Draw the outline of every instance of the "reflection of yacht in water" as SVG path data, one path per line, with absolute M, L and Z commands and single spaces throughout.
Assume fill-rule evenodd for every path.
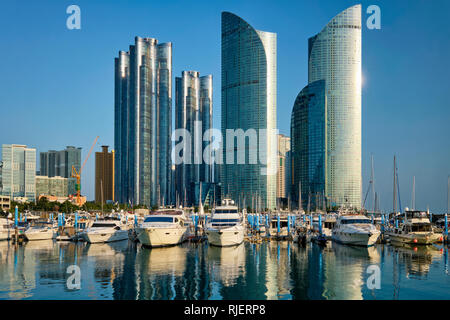
M 184 245 L 179 246 L 164 247 L 140 250 L 139 249 L 136 259 L 138 261 L 138 265 L 142 267 L 140 271 L 140 277 L 144 277 L 145 273 L 145 277 L 157 275 L 164 275 L 168 274 L 170 275 L 181 276 L 185 270 L 188 250 Z
M 154 247 L 167 246 L 176 245 L 185 241 L 187 234 L 188 226 L 186 222 L 186 217 L 184 211 L 180 209 L 160 209 L 145 217 L 144 221 L 135 230 L 140 243 L 145 246 Z
M 407 276 L 411 275 L 414 276 L 424 276 L 428 274 L 430 267 L 433 262 L 433 260 L 437 260 L 441 258 L 441 252 L 437 247 L 433 246 L 417 246 L 408 244 L 400 243 L 392 243 L 391 247 L 395 255 L 398 255 L 398 259 L 400 264 L 404 265 Z
M 419 244 L 423 245 L 430 244 L 437 242 L 442 238 L 442 234 L 436 233 L 434 232 L 431 224 L 426 212 L 405 210 L 405 218 L 404 222 L 402 226 L 397 228 L 393 228 L 386 233 L 389 237 L 392 242 L 397 242 L 411 244 Z
M 231 199 L 222 199 L 222 205 L 217 207 L 212 210 L 210 222 L 206 225 L 206 232 L 209 244 L 216 246 L 232 246 L 241 244 L 244 240 L 244 232 L 243 217 L 239 212 L 238 208 Z
M 86 256 L 91 257 L 107 257 L 116 256 L 124 257 L 124 253 L 123 252 L 126 248 L 128 244 L 125 242 L 118 242 L 116 243 L 103 243 L 87 244 L 83 251 L 85 251 Z
M 365 216 L 360 214 L 346 214 L 339 216 L 334 227 L 332 231 L 332 239 L 337 242 L 350 245 L 365 246 L 371 246 L 375 244 L 377 240 L 381 233 L 371 222 L 371 220 Z
M 241 244 L 237 246 L 221 247 L 208 246 L 208 259 L 212 264 L 213 268 L 212 272 L 214 277 L 216 281 L 221 281 L 224 286 L 230 286 L 235 284 L 238 277 L 245 273 L 245 244 Z

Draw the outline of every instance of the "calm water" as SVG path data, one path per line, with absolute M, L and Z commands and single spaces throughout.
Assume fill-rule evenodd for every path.
M 235 248 L 221 248 L 211 247 L 206 244 L 186 244 L 169 248 L 147 249 L 125 241 L 110 244 L 60 243 L 49 241 L 30 242 L 17 248 L 3 240 L 0 244 L 0 299 L 450 299 L 450 278 L 448 270 L 448 249 L 434 246 L 413 248 L 381 245 L 371 248 L 356 248 L 329 243 L 328 247 L 321 248 L 313 244 L 303 247 L 287 242 L 274 242 L 259 244 L 245 243 Z M 66 288 L 67 266 L 77 264 L 81 270 L 81 290 L 70 290 Z M 378 265 L 381 271 L 381 289 L 367 289 L 366 282 L 370 274 L 366 272 L 369 265 Z

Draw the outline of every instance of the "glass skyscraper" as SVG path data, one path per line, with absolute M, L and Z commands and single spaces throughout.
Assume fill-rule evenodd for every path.
M 35 201 L 36 181 L 35 183 L 36 171 L 36 149 L 32 148 L 28 148 L 24 145 L 10 144 L 2 144 L 2 158 L 3 164 L 2 177 L 3 189 L 2 191 L 3 195 L 10 196 L 12 201 L 17 197 L 25 197 L 29 201 Z
M 221 126 L 223 138 L 223 161 L 221 177 L 222 189 L 223 194 L 243 203 L 244 199 L 246 207 L 251 204 L 253 195 L 257 195 L 261 198 L 263 207 L 273 210 L 276 206 L 276 162 L 277 158 L 276 135 L 276 78 L 276 33 L 256 30 L 241 18 L 229 12 L 222 12 L 222 19 L 222 121 Z M 245 143 L 244 153 L 246 164 L 237 164 L 237 157 L 238 153 L 235 147 L 227 156 L 227 129 L 237 130 L 241 129 L 245 132 L 250 129 L 257 130 L 258 146 Z M 258 155 L 257 163 L 250 164 L 250 156 Z M 227 159 L 234 159 L 233 163 L 228 163 Z
M 293 197 L 297 199 L 299 181 L 302 182 L 302 194 L 306 195 L 310 192 L 325 195 L 330 205 L 346 205 L 359 208 L 361 204 L 361 5 L 356 5 L 345 10 L 332 19 L 320 33 L 309 39 L 308 44 L 308 86 L 304 88 L 295 101 L 291 122 L 291 131 L 293 158 Z M 302 200 L 307 201 L 303 195 Z
M 150 206 L 171 202 L 171 158 L 172 66 L 172 43 L 166 43 L 158 44 L 157 39 L 135 37 L 135 44 L 131 45 L 128 52 L 120 51 L 118 56 L 115 60 L 115 199 L 122 203 L 142 204 Z
M 211 129 L 212 123 L 212 75 L 208 75 L 200 77 L 198 71 L 182 71 L 182 77 L 175 77 L 176 87 L 175 129 L 185 129 L 190 133 L 191 141 L 182 141 L 185 150 L 190 150 L 190 155 L 189 160 L 175 166 L 175 184 L 176 196 L 180 202 L 189 205 L 196 203 L 195 192 L 195 185 L 201 182 L 210 183 L 212 178 L 212 166 L 205 163 L 205 159 L 211 164 L 211 158 L 204 159 L 203 152 L 206 146 L 210 144 L 211 140 L 211 135 L 203 137 L 207 130 Z M 197 129 L 195 127 L 195 121 L 199 125 Z M 187 155 L 182 155 L 186 159 Z M 194 155 L 197 151 L 197 157 Z

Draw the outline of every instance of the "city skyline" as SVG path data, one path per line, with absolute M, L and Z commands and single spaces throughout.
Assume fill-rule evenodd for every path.
M 443 59 L 449 52 L 448 45 L 438 41 L 449 32 L 440 30 L 442 14 L 448 6 L 446 2 L 437 3 L 443 10 L 432 11 L 436 5 L 421 3 L 408 4 L 409 10 L 402 9 L 400 5 L 380 2 L 382 13 L 382 30 L 370 31 L 365 28 L 366 9 L 370 2 L 363 1 L 363 67 L 363 157 L 362 161 L 363 195 L 367 189 L 370 172 L 370 154 L 374 153 L 375 165 L 375 186 L 380 195 L 382 209 L 389 210 L 392 205 L 392 158 L 397 153 L 403 207 L 410 202 L 412 176 L 416 175 L 416 205 L 425 210 L 428 203 L 432 210 L 442 211 L 446 209 L 446 180 L 450 169 L 448 164 L 449 150 L 445 137 L 449 134 L 444 126 L 449 114 L 444 107 L 444 71 L 449 62 Z M 68 57 L 66 63 L 56 59 L 56 66 L 76 80 L 58 83 L 44 78 L 38 92 L 31 85 L 37 82 L 31 73 L 24 82 L 25 89 L 35 94 L 27 109 L 26 97 L 19 97 L 13 107 L 6 108 L 5 115 L 18 117 L 18 110 L 27 110 L 31 119 L 21 119 L 25 130 L 14 130 L 13 124 L 7 124 L 1 143 L 22 143 L 41 151 L 62 148 L 67 145 L 82 146 L 84 157 L 94 136 L 99 135 L 103 139 L 99 143 L 113 146 L 112 139 L 111 113 L 105 117 L 104 124 L 94 125 L 87 119 L 82 122 L 82 132 L 74 132 L 80 129 L 78 124 L 69 117 L 63 117 L 65 109 L 76 105 L 88 115 L 97 112 L 93 122 L 99 121 L 98 113 L 110 113 L 111 108 L 113 80 L 110 70 L 111 64 L 97 63 L 101 60 L 95 53 L 93 61 L 88 62 L 89 70 L 80 62 L 84 61 L 83 35 L 93 27 L 89 15 L 90 10 L 100 10 L 100 6 L 79 1 L 83 16 L 88 20 L 83 20 L 82 30 L 76 34 L 68 30 L 55 31 L 51 35 L 36 37 L 44 41 L 34 45 L 48 45 L 50 39 L 59 41 Z M 317 21 L 300 18 L 272 3 L 264 2 L 262 6 L 263 12 L 252 13 L 248 5 L 231 4 L 229 9 L 222 5 L 213 5 L 216 12 L 206 23 L 214 21 L 215 26 L 204 32 L 208 45 L 220 43 L 220 12 L 228 10 L 241 16 L 252 25 L 275 32 L 279 35 L 279 56 L 278 126 L 280 133 L 289 134 L 289 128 L 286 124 L 296 95 L 306 82 L 307 73 L 303 61 L 307 53 L 305 40 L 313 35 L 335 15 L 357 2 L 344 1 L 336 4 L 323 2 L 320 10 L 313 5 L 303 5 L 301 12 L 308 11 Z M 99 40 L 102 47 L 108 41 L 108 49 L 99 52 L 108 62 L 134 35 L 149 36 L 166 41 L 173 41 L 176 67 L 173 73 L 178 75 L 179 65 L 185 63 L 183 69 L 199 70 L 202 74 L 211 73 L 219 80 L 220 58 L 217 48 L 204 54 L 215 57 L 208 63 L 203 54 L 201 58 L 192 58 L 192 52 L 174 30 L 163 30 L 158 21 L 151 25 L 130 27 L 116 37 Z M 53 25 L 64 27 L 64 7 L 49 5 L 48 16 L 61 15 L 42 23 L 44 30 L 50 30 Z M 82 189 L 93 199 L 93 179 L 94 165 L 91 157 L 84 173 Z M 10 83 L 4 82 L 4 104 L 10 106 L 12 101 L 10 86 L 18 83 L 8 65 L 5 70 Z M 50 106 L 63 108 L 57 117 L 47 113 L 47 118 L 41 118 L 42 124 L 29 123 L 38 108 L 44 115 Z M 272 10 L 285 17 L 292 33 L 278 24 L 264 19 L 264 15 Z M 41 67 L 47 67 L 47 73 L 57 74 L 50 55 L 41 57 L 42 65 L 35 66 L 38 74 Z M 90 76 L 89 87 L 81 85 L 77 73 L 81 69 L 85 71 L 82 77 Z M 25 47 L 19 40 L 14 40 L 6 31 L 6 42 L 15 47 Z M 70 132 L 55 136 L 55 129 L 50 131 L 42 126 L 52 120 L 52 126 L 59 132 L 66 130 Z M 138 22 L 141 17 L 136 10 L 129 8 L 124 13 L 126 18 L 135 15 Z M 219 102 L 220 93 L 218 80 L 214 85 L 214 101 Z M 89 110 L 99 102 L 94 96 L 99 95 L 104 102 L 98 110 Z M 437 80 L 425 82 L 413 76 L 419 74 Z M 214 127 L 219 127 L 217 117 L 219 104 L 215 103 Z M 111 5 L 113 14 L 126 6 L 121 4 Z M 56 90 L 62 90 L 65 101 L 56 93 L 51 99 L 49 93 Z M 413 25 L 419 16 L 424 17 L 427 23 Z M 9 4 L 2 13 L 6 15 L 15 7 Z M 286 46 L 294 41 L 299 43 L 291 51 Z M 43 30 L 37 26 L 35 30 L 23 29 L 32 34 Z M 402 25 L 409 21 L 410 30 L 403 30 Z M 25 15 L 19 16 L 18 23 L 29 17 Z M 24 73 L 28 62 L 18 70 Z M 408 80 L 408 87 L 401 83 L 401 79 Z M 34 136 L 30 130 L 42 132 Z M 97 77 L 101 77 L 104 84 L 99 84 Z M 411 28 L 417 31 L 412 38 Z M 395 91 L 389 88 L 394 85 L 398 86 Z M 159 5 L 154 9 L 166 10 Z M 188 66 L 187 60 L 196 65 Z M 416 66 L 410 71 L 411 62 Z M 35 12 L 43 12 L 37 6 Z M 8 56 L 8 62 L 16 59 Z M 388 62 L 396 57 L 396 63 Z M 290 68 L 285 67 L 288 59 Z M 202 51 L 205 47 L 199 47 L 198 51 Z M 207 70 L 214 63 L 214 68 Z M 417 47 L 413 43 L 422 44 Z M 301 18 L 306 18 L 302 12 Z

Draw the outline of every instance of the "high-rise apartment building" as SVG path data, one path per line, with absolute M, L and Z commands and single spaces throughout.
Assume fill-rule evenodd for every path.
M 276 163 L 277 157 L 276 138 L 276 98 L 277 72 L 276 58 L 277 54 L 275 33 L 256 30 L 241 18 L 229 12 L 222 12 L 222 92 L 221 99 L 222 109 L 221 126 L 223 138 L 223 161 L 221 177 L 222 193 L 232 197 L 235 201 L 244 202 L 249 205 L 253 196 L 258 195 L 261 200 L 263 208 L 274 209 L 276 205 Z M 235 148 L 227 149 L 227 144 L 237 146 L 235 137 L 227 138 L 227 130 L 240 130 L 246 133 L 245 146 L 239 150 Z M 238 163 L 238 157 L 242 159 L 242 155 L 246 159 L 244 164 Z
M 200 77 L 199 72 L 193 71 L 182 71 L 182 77 L 176 77 L 176 92 L 175 125 L 175 129 L 185 129 L 190 135 L 191 139 L 179 142 L 183 144 L 183 151 L 189 150 L 190 155 L 183 154 L 185 161 L 176 165 L 175 178 L 175 184 L 176 196 L 180 202 L 189 205 L 196 203 L 195 190 L 195 185 L 201 183 L 212 183 L 212 157 L 205 152 L 206 158 L 204 156 L 204 150 L 211 142 L 211 134 L 209 130 L 212 128 L 212 75 L 208 75 Z
M 301 182 L 302 200 L 306 201 L 310 193 L 312 201 L 319 198 L 319 208 L 325 197 L 329 205 L 345 205 L 359 208 L 361 204 L 361 5 L 355 5 L 345 10 L 332 19 L 320 33 L 309 39 L 308 44 L 308 86 L 303 89 L 297 97 L 292 111 L 291 124 L 292 163 L 293 173 L 292 196 L 297 199 L 299 185 Z
M 114 150 L 108 153 L 108 146 L 102 146 L 102 152 L 96 152 L 95 157 L 95 201 L 98 202 L 114 201 Z
M 115 60 L 115 186 L 115 198 L 121 203 L 143 204 L 150 206 L 171 202 L 171 162 L 172 62 L 172 43 L 159 43 L 156 39 L 135 37 L 135 44 L 131 45 L 128 52 L 120 51 L 118 56 Z
M 288 164 L 286 160 L 287 158 L 287 153 L 290 149 L 290 138 L 284 135 L 280 134 L 278 136 L 278 155 L 277 186 L 277 199 L 283 199 L 287 198 L 286 187 L 286 167 Z
M 36 176 L 36 199 L 39 199 L 39 196 L 47 196 L 64 197 L 68 197 L 68 178 L 57 176 L 52 177 L 44 176 Z
M 3 164 L 2 173 L 3 195 L 10 196 L 12 202 L 15 197 L 25 198 L 29 201 L 35 201 L 35 192 L 36 184 L 35 186 L 36 163 L 36 149 L 27 147 L 26 145 L 10 144 L 2 144 L 2 160 Z
M 54 150 L 50 150 L 47 152 L 40 152 L 40 168 L 39 175 L 42 176 L 54 177 L 57 176 L 69 179 L 68 180 L 68 194 L 76 194 L 76 179 L 71 176 L 73 166 L 79 172 L 81 165 L 81 147 L 68 146 L 63 150 L 58 151 Z

